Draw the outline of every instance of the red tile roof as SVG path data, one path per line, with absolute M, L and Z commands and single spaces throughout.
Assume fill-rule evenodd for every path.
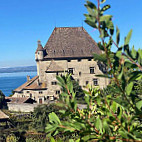
M 47 89 L 47 88 L 45 83 L 38 83 L 39 76 L 36 76 L 34 77 L 30 80 L 25 83 L 13 91 L 17 92 L 21 92 L 23 90 L 38 90 Z
M 36 76 L 34 77 L 30 80 L 25 83 L 13 91 L 18 92 L 19 92 L 23 90 L 25 87 L 30 86 L 33 82 L 39 78 L 40 77 Z

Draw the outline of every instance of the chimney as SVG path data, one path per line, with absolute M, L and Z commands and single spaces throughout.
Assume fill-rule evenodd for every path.
M 27 81 L 30 81 L 30 77 L 31 76 L 27 75 Z

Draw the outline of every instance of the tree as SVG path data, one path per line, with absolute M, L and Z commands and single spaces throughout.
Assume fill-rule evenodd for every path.
M 5 96 L 1 90 L 0 91 L 0 109 L 3 108 L 5 103 L 4 104 Z
M 14 92 L 15 94 L 14 90 L 12 90 L 10 95 L 8 96 L 11 97 L 14 95 Z
M 58 116 L 53 112 L 49 114 L 49 124 L 47 124 L 46 131 L 48 135 L 53 136 L 57 135 L 61 130 L 65 136 L 69 133 L 71 134 L 76 132 L 79 135 L 69 140 L 78 142 L 81 141 L 99 141 L 108 142 L 112 141 L 116 142 L 129 141 L 142 141 L 142 98 L 134 92 L 138 82 L 142 79 L 142 49 L 135 50 L 134 45 L 131 49 L 129 44 L 132 33 L 132 29 L 124 39 L 124 44 L 122 45 L 119 44 L 120 40 L 120 30 L 116 26 L 116 37 L 114 34 L 115 30 L 112 20 L 112 15 L 106 15 L 105 13 L 110 7 L 110 5 L 104 5 L 105 0 L 97 0 L 97 5 L 89 1 L 85 5 L 88 11 L 88 14 L 85 14 L 86 19 L 85 22 L 92 27 L 97 29 L 100 35 L 101 40 L 98 44 L 98 47 L 103 51 L 103 55 L 98 55 L 94 54 L 94 58 L 95 60 L 106 64 L 106 74 L 102 75 L 96 75 L 99 77 L 105 77 L 110 79 L 111 83 L 108 87 L 102 90 L 99 88 L 89 86 L 87 87 L 88 91 L 84 90 L 85 96 L 85 102 L 87 103 L 87 107 L 84 109 L 79 109 L 77 103 L 76 97 L 76 93 L 73 89 L 73 84 L 68 74 L 63 77 L 57 76 L 59 84 L 64 90 L 61 94 L 60 101 L 67 110 L 62 111 L 64 117 L 68 116 L 68 121 L 64 121 L 60 120 Z M 115 46 L 117 48 L 117 52 L 112 52 L 112 48 Z M 114 35 L 116 39 L 114 41 Z
M 32 114 L 33 123 L 32 124 L 32 128 L 33 128 L 38 132 L 44 132 L 45 130 L 46 125 L 49 121 L 48 117 L 49 113 L 54 112 L 52 111 L 56 112 L 57 115 L 61 118 L 60 116 L 62 115 L 59 113 L 59 111 L 61 108 L 62 107 L 58 107 L 54 104 L 49 104 L 51 105 L 40 105 L 35 108 L 34 107 L 34 112 Z

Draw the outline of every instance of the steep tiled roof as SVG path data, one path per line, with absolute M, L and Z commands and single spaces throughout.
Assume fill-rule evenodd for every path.
M 8 116 L 3 112 L 0 110 L 0 119 L 8 119 L 10 117 Z
M 46 49 L 47 54 L 44 58 L 50 59 L 59 58 L 80 57 L 93 57 L 93 55 L 91 54 L 95 53 L 100 54 L 101 52 L 97 45 L 97 44 L 92 38 L 86 31 L 83 27 L 63 27 L 61 28 L 55 28 L 52 33 L 44 48 L 45 49 Z
M 13 91 L 18 92 L 19 92 L 23 90 L 36 90 L 47 89 L 47 88 L 45 83 L 39 83 L 38 78 L 39 80 L 39 76 L 36 76 L 34 77 L 30 80 L 25 83 Z
M 35 82 L 34 82 L 30 85 L 25 87 L 24 89 L 29 90 L 38 90 L 47 89 L 46 84 L 44 83 L 37 84 L 39 83 Z
M 52 60 L 46 71 L 47 72 L 59 72 L 64 71 L 64 69 L 58 65 L 56 64 L 54 60 Z
M 23 90 L 25 87 L 30 86 L 33 82 L 39 78 L 40 77 L 36 76 L 34 77 L 30 80 L 25 83 L 13 91 L 18 92 L 19 92 Z

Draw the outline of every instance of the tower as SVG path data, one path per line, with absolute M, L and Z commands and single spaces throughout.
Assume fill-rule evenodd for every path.
M 42 41 L 38 40 L 38 45 L 37 49 L 35 53 L 35 59 L 36 61 L 40 61 L 43 60 L 44 56 L 44 49 L 41 44 L 41 42 Z

